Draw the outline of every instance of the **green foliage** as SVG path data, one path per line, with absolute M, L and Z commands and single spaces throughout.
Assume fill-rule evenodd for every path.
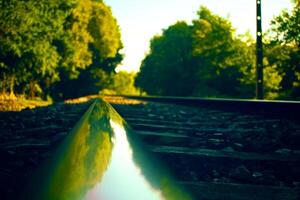
M 101 1 L 91 1 L 90 16 L 86 28 L 87 33 L 93 38 L 88 44 L 87 43 L 89 52 L 92 55 L 90 64 L 81 69 L 73 71 L 74 76 L 70 76 L 70 68 L 63 68 L 59 69 L 61 81 L 54 85 L 52 91 L 52 96 L 56 99 L 65 99 L 77 97 L 85 95 L 98 93 L 101 90 L 108 87 L 112 80 L 115 73 L 114 71 L 117 65 L 122 61 L 123 57 L 119 52 L 122 47 L 120 32 L 117 22 L 113 16 L 111 10 Z
M 178 22 L 164 30 L 161 36 L 155 36 L 151 41 L 150 51 L 143 61 L 140 70 L 136 79 L 136 85 L 152 95 L 168 95 L 191 96 L 214 97 L 234 97 L 253 98 L 255 94 L 255 45 L 253 40 L 249 35 L 234 36 L 234 29 L 229 21 L 211 13 L 207 8 L 201 7 L 198 13 L 198 19 L 195 19 L 190 26 L 184 22 Z M 275 96 L 273 93 L 279 90 L 280 75 L 276 71 L 273 66 L 265 68 L 266 78 L 266 91 L 271 99 Z
M 239 96 L 240 84 L 239 78 L 240 80 L 243 74 L 239 68 L 249 64 L 243 61 L 248 60 L 247 55 L 240 52 L 244 47 L 241 41 L 234 38 L 233 35 L 234 31 L 229 21 L 211 13 L 207 8 L 203 7 L 198 12 L 199 18 L 193 21 L 193 56 L 195 56 L 199 69 L 197 73 L 198 80 L 197 81 L 198 84 L 197 89 L 194 93 L 200 96 Z
M 193 69 L 191 53 L 192 47 L 191 27 L 190 27 L 184 22 L 178 22 L 163 31 L 163 36 L 155 36 L 151 42 L 150 52 L 142 62 L 141 70 L 137 77 L 136 84 L 144 89 L 148 94 L 165 95 L 187 95 L 193 90 L 193 79 L 188 79 L 195 69 Z
M 23 83 L 29 80 L 39 80 L 46 77 L 50 78 L 52 82 L 59 79 L 55 69 L 59 62 L 60 57 L 53 42 L 57 38 L 61 37 L 63 33 L 63 23 L 65 18 L 69 13 L 65 11 L 69 6 L 67 1 L 63 2 L 57 0 L 51 1 L 47 1 L 43 0 L 39 1 L 21 1 L 14 0 L 10 1 L 0 1 L 0 8 L 0 62 L 2 66 L 1 71 L 1 80 L 10 82 L 10 90 L 13 91 L 15 84 Z M 6 88 L 1 88 L 5 90 Z
M 78 69 L 84 69 L 92 63 L 92 55 L 89 49 L 89 43 L 93 41 L 93 39 L 87 29 L 91 17 L 92 7 L 92 0 L 73 0 L 72 8 L 70 10 L 70 15 L 67 16 L 66 21 L 64 25 L 65 33 L 64 37 L 60 40 L 56 41 L 60 46 L 60 50 L 62 57 L 60 66 L 65 67 L 69 73 L 72 78 L 78 76 Z
M 271 24 L 272 24 L 272 30 L 275 36 L 273 39 L 281 43 L 289 44 L 294 45 L 298 47 L 300 46 L 300 30 L 299 26 L 300 22 L 300 9 L 299 2 L 298 0 L 292 12 L 290 13 L 286 10 L 282 11 L 282 13 L 273 20 Z
M 114 58 L 118 52 L 122 45 L 120 39 L 121 35 L 120 34 L 119 28 L 115 19 L 112 14 L 111 9 L 102 3 L 93 2 L 92 16 L 89 22 L 88 29 L 93 38 L 92 44 L 94 48 L 98 50 L 99 57 L 103 59 L 108 58 Z
M 280 98 L 291 99 L 300 99 L 300 38 L 300 31 L 299 27 L 300 21 L 300 6 L 299 1 L 295 1 L 295 6 L 291 13 L 285 10 L 278 16 L 274 18 L 271 25 L 271 29 L 269 33 L 269 39 L 268 43 L 266 47 L 266 55 L 270 64 L 276 67 L 279 73 L 282 77 L 282 81 L 280 82 L 281 90 L 280 94 Z
M 51 93 L 56 98 L 60 92 L 62 97 L 73 95 L 68 94 L 69 90 L 73 90 L 73 87 L 79 86 L 81 81 L 89 82 L 93 88 L 86 92 L 94 91 L 96 86 L 102 85 L 103 80 L 110 76 L 117 64 L 122 60 L 122 56 L 118 52 L 122 47 L 119 29 L 110 9 L 102 1 L 84 0 L 55 0 L 51 1 L 43 0 L 39 1 L 31 0 L 18 0 L 4 1 L 0 0 L 0 72 L 1 88 L 2 92 L 24 92 L 30 95 L 41 95 L 43 91 L 45 97 Z M 61 84 L 66 82 L 66 87 Z M 81 95 L 78 91 L 75 95 Z M 93 80 L 82 80 L 84 78 Z
M 132 72 L 120 71 L 114 76 L 111 82 L 108 86 L 108 87 L 100 91 L 100 94 L 119 95 L 138 95 L 142 94 L 140 90 L 137 89 L 134 85 L 135 78 L 136 74 Z

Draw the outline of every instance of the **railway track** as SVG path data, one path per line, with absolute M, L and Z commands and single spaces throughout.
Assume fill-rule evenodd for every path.
M 263 102 L 239 101 L 235 103 L 218 100 L 217 102 L 204 100 L 198 102 L 194 99 L 190 100 L 186 99 L 150 98 L 138 98 L 141 102 L 137 104 L 126 104 L 127 98 L 123 99 L 124 103 L 117 97 L 111 97 L 107 99 L 131 127 L 135 135 L 144 142 L 146 149 L 153 153 L 167 164 L 179 183 L 188 187 L 200 199 L 299 199 L 300 173 L 300 121 L 295 117 L 299 105 L 295 103 L 289 104 L 285 102 L 268 102 L 264 110 L 254 110 L 267 103 Z
M 296 118 L 300 110 L 300 104 L 296 102 L 274 102 L 234 100 L 212 100 L 188 98 L 142 97 L 128 97 L 108 96 L 103 99 L 111 104 L 118 114 L 108 105 L 100 100 L 76 105 L 58 104 L 50 107 L 16 113 L 0 113 L 0 158 L 0 174 L 2 199 L 33 199 L 30 192 L 28 198 L 22 196 L 25 184 L 31 183 L 31 176 L 35 175 L 38 183 L 33 184 L 33 191 L 49 191 L 35 199 L 95 199 L 86 185 L 110 185 L 108 195 L 124 194 L 111 199 L 178 199 L 187 200 L 194 199 L 215 200 L 219 199 L 242 200 L 261 200 L 265 199 L 292 200 L 300 199 L 300 120 Z M 152 187 L 157 188 L 159 182 L 164 198 L 154 197 L 150 194 L 138 194 L 143 184 L 137 180 L 146 178 Z M 76 191 L 70 198 L 59 196 L 60 191 L 64 196 L 63 188 Z M 193 197 L 189 198 L 177 190 L 175 184 L 188 191 Z M 36 176 L 34 172 L 40 168 L 46 171 L 41 175 Z M 77 193 L 83 188 L 87 194 L 84 198 Z M 79 149 L 86 149 L 95 153 L 80 153 Z M 59 189 L 57 194 L 52 192 L 53 188 Z M 170 174 L 175 180 L 174 185 L 171 177 L 163 174 Z M 50 188 L 43 188 L 43 183 Z M 122 176 L 114 177 L 116 173 Z M 74 126 L 81 116 L 80 121 Z M 75 165 L 71 163 L 76 160 Z
M 75 104 L 64 103 L 60 102 L 47 107 L 43 107 L 32 109 L 26 109 L 21 112 L 0 112 L 0 192 L 2 200 L 9 200 L 24 199 L 22 196 L 22 192 L 31 178 L 35 171 L 40 167 L 43 162 L 51 157 L 59 145 L 69 133 L 80 118 L 91 104 L 91 102 L 87 102 Z

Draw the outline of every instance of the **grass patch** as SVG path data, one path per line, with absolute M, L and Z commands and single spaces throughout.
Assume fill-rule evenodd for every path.
M 7 98 L 7 96 L 3 97 L 3 95 L 0 95 L 0 112 L 16 111 L 20 111 L 24 109 L 32 109 L 36 107 L 45 106 L 52 104 L 52 101 L 46 101 L 39 99 L 31 99 L 33 100 L 26 99 L 23 97 L 22 96 L 11 99 Z

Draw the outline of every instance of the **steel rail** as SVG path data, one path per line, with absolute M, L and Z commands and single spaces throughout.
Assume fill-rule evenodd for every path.
M 30 180 L 29 185 L 21 199 L 66 200 L 87 200 L 91 199 L 112 200 L 131 200 L 135 199 L 152 200 L 192 200 L 193 198 L 186 192 L 184 188 L 176 183 L 164 166 L 149 153 L 144 150 L 138 139 L 132 137 L 131 131 L 127 124 L 109 104 L 98 98 L 90 107 L 61 144 L 50 160 L 46 161 Z
M 206 157 L 213 160 L 219 158 L 244 159 L 245 155 L 249 160 L 270 160 L 275 159 L 276 162 L 298 162 L 298 157 L 272 156 L 226 152 L 210 150 L 199 150 L 183 149 L 155 146 L 153 150 L 141 142 L 138 132 L 132 129 L 122 117 L 107 103 L 100 99 L 96 99 L 80 120 L 64 140 L 50 160 L 46 161 L 30 180 L 22 199 L 58 199 L 87 200 L 92 199 L 115 200 L 144 199 L 159 200 L 163 199 L 170 200 L 219 199 L 231 199 L 260 200 L 268 198 L 296 200 L 299 196 L 299 189 L 277 186 L 267 186 L 227 183 L 217 183 L 198 181 L 183 181 L 174 179 L 172 167 L 178 167 L 176 162 L 167 164 L 160 161 L 161 158 L 179 156 L 183 158 L 188 157 L 188 164 L 196 157 Z M 218 99 L 182 98 L 174 97 L 145 97 L 127 96 L 127 98 L 158 102 L 196 106 L 209 106 L 221 108 L 238 109 L 245 106 L 247 110 L 251 110 L 256 106 L 256 110 L 264 105 L 269 105 L 266 111 L 271 112 L 275 110 L 282 114 L 280 110 L 274 108 L 275 104 L 283 109 L 285 114 L 292 116 L 290 112 L 299 108 L 299 102 L 273 102 L 240 100 Z M 158 137 L 177 137 L 172 133 L 165 135 L 157 132 Z M 147 132 L 145 135 L 153 133 Z M 186 136 L 181 138 L 190 138 Z
M 277 146 L 273 147 L 266 151 L 260 149 L 260 143 L 251 147 L 251 143 L 259 142 L 254 138 L 249 141 L 249 137 L 257 137 L 257 140 L 273 140 L 277 133 L 282 131 L 286 134 L 298 134 L 299 124 L 296 112 L 300 104 L 296 102 L 278 101 L 244 100 L 187 98 L 180 97 L 126 96 L 119 97 L 115 96 L 110 99 L 112 103 L 116 100 L 113 105 L 133 129 L 134 133 L 148 145 L 144 147 L 154 153 L 170 165 L 179 182 L 190 189 L 197 199 L 227 199 L 236 200 L 241 199 L 248 200 L 279 199 L 299 200 L 299 187 L 288 181 L 288 177 L 295 181 L 299 180 L 299 174 L 297 170 L 300 160 L 299 154 L 296 152 L 298 148 L 291 147 L 280 140 Z M 264 182 L 259 182 L 257 175 L 267 174 L 268 169 L 270 174 L 270 178 L 274 177 L 274 182 L 270 184 L 266 178 Z M 294 127 L 286 127 L 291 121 Z M 140 103 L 130 105 L 131 102 Z M 279 181 L 283 181 L 280 186 Z M 273 132 L 277 127 L 277 131 Z
M 300 112 L 300 101 L 271 100 L 241 99 L 217 98 L 208 98 L 188 97 L 166 96 L 136 96 L 124 95 L 121 97 L 132 99 L 148 101 L 164 103 L 169 103 L 181 105 L 196 106 L 204 106 L 219 109 L 227 109 L 231 110 L 261 113 L 267 114 L 284 116 L 293 117 L 297 119 Z

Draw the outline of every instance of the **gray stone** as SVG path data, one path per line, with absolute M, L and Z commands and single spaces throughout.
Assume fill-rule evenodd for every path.
M 246 166 L 242 165 L 239 166 L 231 171 L 229 175 L 231 178 L 242 181 L 247 180 L 250 178 L 251 178 L 251 173 L 247 168 Z
M 231 147 L 227 147 L 223 149 L 222 150 L 222 151 L 229 152 L 234 152 L 235 150 Z
M 252 177 L 257 178 L 262 177 L 264 175 L 260 172 L 253 172 Z
M 216 170 L 212 170 L 212 173 L 213 177 L 220 177 L 220 173 Z
M 286 148 L 281 148 L 283 149 L 279 149 L 274 152 L 282 155 L 290 155 L 292 151 L 291 150 Z

